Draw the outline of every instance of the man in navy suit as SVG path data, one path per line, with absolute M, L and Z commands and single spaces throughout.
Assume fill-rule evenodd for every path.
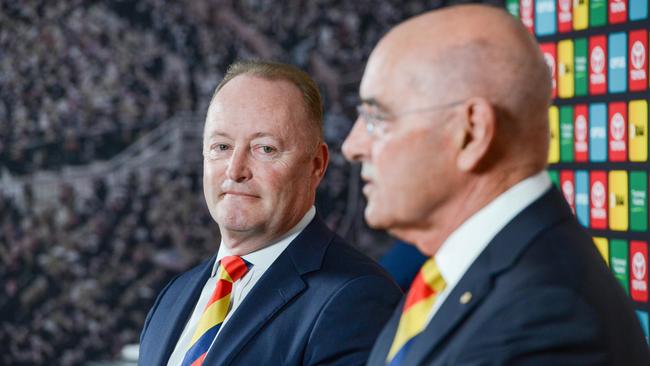
M 649 365 L 648 348 L 628 297 L 606 267 L 591 239 L 577 222 L 544 171 L 549 143 L 548 113 L 551 91 L 550 75 L 537 45 L 520 22 L 501 9 L 482 5 L 459 5 L 409 19 L 389 32 L 371 53 L 361 82 L 359 116 L 342 149 L 349 160 L 362 163 L 363 191 L 368 201 L 364 216 L 371 227 L 387 229 L 395 236 L 413 244 L 429 258 L 422 267 L 407 295 L 379 337 L 370 356 L 369 365 Z
M 307 74 L 289 65 L 257 61 L 232 64 L 216 91 L 207 114 L 204 133 L 204 194 L 211 215 L 218 224 L 222 239 L 218 253 L 204 263 L 173 279 L 159 295 L 147 318 L 142 332 L 139 365 L 361 365 L 365 363 L 374 341 L 401 297 L 400 289 L 376 263 L 353 249 L 327 227 L 314 210 L 316 188 L 324 175 L 328 161 L 328 150 L 322 135 L 322 102 L 316 85 Z

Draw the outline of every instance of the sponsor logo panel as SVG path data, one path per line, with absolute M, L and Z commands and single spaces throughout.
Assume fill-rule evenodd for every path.
M 629 160 L 635 162 L 646 162 L 648 157 L 648 104 L 646 100 L 634 100 L 629 103 L 629 129 L 628 133 L 629 137 Z
M 607 0 L 589 0 L 589 18 L 590 18 L 589 22 L 591 27 L 605 25 L 607 22 L 608 13 L 607 9 L 608 7 Z
M 608 215 L 607 208 L 608 210 L 607 199 L 607 173 L 603 171 L 592 171 L 590 174 L 590 220 L 591 228 L 598 229 L 606 229 L 608 221 L 607 217 Z
M 604 162 L 607 160 L 608 148 L 608 129 L 607 106 L 603 103 L 594 103 L 589 106 L 589 124 L 590 130 L 589 153 L 591 162 Z
M 609 229 L 616 231 L 624 231 L 628 230 L 628 214 L 629 210 L 628 193 L 628 175 L 627 171 L 619 170 L 609 171 L 608 179 L 609 191 Z
M 540 36 L 550 35 L 556 33 L 556 13 L 555 0 L 537 0 L 535 3 L 536 19 L 534 22 L 535 26 L 536 34 Z
M 642 91 L 646 89 L 648 84 L 648 34 L 647 30 L 637 30 L 629 33 L 628 51 L 629 55 L 628 69 L 629 89 L 631 91 Z
M 646 171 L 632 171 L 629 176 L 630 180 L 630 230 L 635 231 L 647 231 L 648 219 L 648 179 Z
M 648 0 L 629 0 L 629 19 L 632 21 L 644 19 L 648 18 Z
M 568 39 L 558 42 L 557 50 L 558 56 L 557 68 L 558 80 L 558 96 L 561 98 L 570 98 L 574 96 L 574 63 L 573 40 Z
M 630 294 L 633 300 L 640 302 L 648 302 L 648 246 L 646 242 L 632 240 L 634 241 L 630 241 L 630 255 L 629 259 L 630 271 Z
M 587 29 L 589 21 L 589 1 L 585 0 L 574 0 L 573 5 L 573 26 L 574 30 L 580 30 Z
M 613 162 L 622 162 L 627 160 L 627 107 L 625 102 L 614 102 L 609 104 L 609 135 L 608 152 L 609 160 Z
M 608 64 L 609 68 L 609 87 L 608 89 L 610 93 L 620 93 L 626 91 L 627 87 L 627 34 L 623 32 L 618 32 L 609 34 L 609 42 L 608 40 L 609 54 Z
M 574 91 L 576 96 L 583 96 L 588 94 L 588 44 L 586 38 L 579 38 L 574 40 Z
M 575 106 L 574 111 L 574 160 L 577 162 L 587 162 L 589 159 L 589 152 L 588 150 L 589 144 L 588 110 L 587 105 L 580 104 Z
M 603 35 L 598 36 L 593 36 L 589 38 L 589 93 L 592 95 L 598 95 L 605 94 L 607 90 L 607 38 Z
M 628 262 L 628 250 L 627 241 L 619 239 L 612 239 L 610 242 L 610 269 L 627 294 L 629 294 Z
M 573 124 L 574 126 L 573 117 L 573 106 L 562 106 L 559 111 L 560 139 L 560 162 L 574 162 L 574 137 Z
M 590 209 L 589 204 L 589 176 L 588 172 L 581 170 L 575 172 L 575 210 L 577 218 L 580 224 L 585 227 L 589 227 L 589 213 Z
M 549 109 L 549 121 L 550 137 L 549 148 L 548 163 L 555 163 L 559 162 L 560 158 L 560 139 L 559 116 L 559 109 L 555 106 L 551 106 Z
M 620 23 L 624 23 L 627 19 L 627 0 L 609 0 L 608 12 L 609 16 L 609 23 L 614 24 Z
M 572 31 L 573 23 L 573 8 L 572 6 L 573 0 L 558 0 L 557 15 L 558 32 L 564 33 Z

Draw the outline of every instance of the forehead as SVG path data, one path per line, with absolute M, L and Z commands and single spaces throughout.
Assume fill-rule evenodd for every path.
M 307 115 L 300 90 L 294 85 L 288 81 L 282 80 L 271 80 L 251 75 L 244 74 L 236 77 L 229 81 L 216 95 L 209 106 L 206 121 L 206 133 L 213 129 L 244 130 L 263 130 L 290 129 L 299 128 L 307 123 Z
M 376 102 L 379 106 L 395 110 L 408 108 L 410 104 L 419 104 L 418 98 L 422 97 L 420 90 L 423 80 L 419 80 L 425 68 L 423 63 L 413 59 L 416 55 L 392 44 L 380 44 L 372 53 L 366 66 L 360 86 L 359 94 L 362 101 Z

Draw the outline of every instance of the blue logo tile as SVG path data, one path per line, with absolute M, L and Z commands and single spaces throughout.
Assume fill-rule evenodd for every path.
M 589 145 L 589 149 L 590 161 L 595 162 L 605 162 L 607 159 L 607 139 L 608 135 L 607 124 L 607 106 L 603 103 L 596 103 L 589 106 L 590 131 L 589 136 L 590 140 Z
M 536 0 L 536 9 L 535 30 L 536 34 L 541 36 L 548 35 L 556 33 L 556 9 L 555 0 Z
M 629 0 L 629 19 L 632 21 L 637 20 L 644 19 L 648 17 L 648 0 Z
M 627 87 L 627 34 L 623 32 L 609 34 L 609 45 L 609 93 L 618 93 L 626 91 Z
M 576 171 L 575 176 L 575 185 L 576 189 L 575 200 L 576 214 L 577 218 L 581 225 L 587 228 L 589 227 L 589 219 L 590 215 L 589 210 L 590 209 L 589 202 L 589 176 L 588 172 L 584 171 Z

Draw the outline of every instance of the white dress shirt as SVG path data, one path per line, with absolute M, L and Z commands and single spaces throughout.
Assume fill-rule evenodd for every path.
M 427 325 L 471 265 L 495 236 L 518 214 L 540 197 L 552 186 L 547 171 L 543 171 L 533 176 L 529 177 L 510 188 L 474 214 L 462 224 L 448 237 L 434 256 L 437 265 L 446 284 L 445 289 L 438 295 L 427 320 Z
M 218 332 L 217 336 L 247 295 L 266 271 L 295 238 L 302 232 L 315 216 L 315 208 L 313 205 L 299 222 L 280 239 L 274 243 L 254 252 L 241 256 L 246 261 L 253 265 L 241 279 L 233 283 L 230 309 Z M 196 305 L 168 361 L 168 366 L 180 366 L 186 353 L 189 348 L 191 339 L 205 307 L 214 290 L 218 280 L 217 276 L 220 260 L 225 257 L 231 255 L 229 249 L 221 242 L 210 278 L 206 281 Z

